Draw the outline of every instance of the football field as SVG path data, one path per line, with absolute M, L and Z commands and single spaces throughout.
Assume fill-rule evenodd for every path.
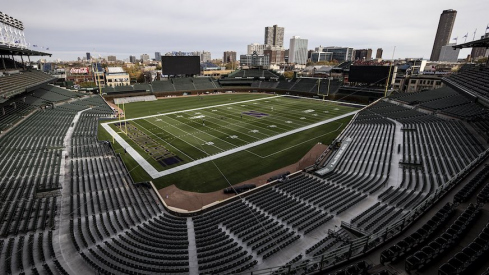
M 237 154 L 252 161 L 267 159 L 309 141 L 331 133 L 338 135 L 345 125 L 345 118 L 350 118 L 359 108 L 326 101 L 285 96 L 277 96 L 262 94 L 252 94 L 241 97 L 234 95 L 221 95 L 194 97 L 191 104 L 181 104 L 180 108 L 170 108 L 154 102 L 141 104 L 127 105 L 127 116 L 131 118 L 101 124 L 107 131 L 148 175 L 152 180 L 200 166 L 206 163 Z M 328 132 L 318 129 L 324 129 L 326 124 Z M 134 106 L 133 112 L 129 106 Z M 146 113 L 150 114 L 138 116 Z

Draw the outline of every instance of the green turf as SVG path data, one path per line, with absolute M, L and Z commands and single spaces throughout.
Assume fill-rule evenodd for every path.
M 126 118 L 134 118 L 162 113 L 203 107 L 233 102 L 273 96 L 274 95 L 266 94 L 251 93 L 247 94 L 224 94 L 199 96 L 179 97 L 172 97 L 156 100 L 158 101 L 138 102 L 132 103 L 125 105 Z
M 185 110 L 235 102 L 240 102 L 236 104 L 136 120 L 130 122 L 148 135 L 184 160 L 184 162 L 166 168 L 158 164 L 137 145 L 132 140 L 125 139 L 134 148 L 159 171 L 234 148 L 355 110 L 354 108 L 312 100 L 284 98 L 273 98 L 269 95 L 261 94 L 224 94 L 222 95 L 181 98 L 171 98 L 150 102 L 132 103 L 125 106 L 127 117 L 137 118 L 154 114 Z M 296 162 L 318 141 L 328 145 L 336 137 L 352 117 L 350 117 L 298 133 L 237 153 L 153 180 L 158 189 L 173 184 L 184 190 L 200 192 L 210 192 L 224 188 L 230 184 L 235 184 Z M 122 156 L 135 181 L 152 180 L 123 149 L 119 145 L 113 146 Z M 255 111 L 269 115 L 261 118 L 241 114 L 248 111 Z M 109 140 L 110 136 L 101 128 L 99 138 Z M 265 100 L 242 103 L 240 101 L 262 98 Z M 194 118 L 202 115 L 206 118 Z
M 345 127 L 352 117 L 347 117 L 332 123 L 327 124 L 276 140 L 266 144 L 255 147 L 247 151 L 243 151 L 218 159 L 213 162 L 209 162 L 153 180 L 153 182 L 158 189 L 174 184 L 179 188 L 183 190 L 198 192 L 211 192 L 222 189 L 227 187 L 267 173 L 297 162 L 317 143 L 330 144 Z M 270 155 L 264 159 L 254 154 L 262 156 Z M 282 151 L 277 153 L 277 148 L 281 148 Z

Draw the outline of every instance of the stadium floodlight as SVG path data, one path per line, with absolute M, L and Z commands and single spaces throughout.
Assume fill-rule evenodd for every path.
M 6 45 L 12 47 L 27 48 L 27 44 L 25 38 L 24 31 L 24 27 L 22 21 L 16 19 L 4 13 L 0 12 L 0 45 Z

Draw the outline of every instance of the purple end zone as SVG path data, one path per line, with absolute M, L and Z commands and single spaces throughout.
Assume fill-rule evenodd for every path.
M 247 112 L 246 112 L 241 113 L 247 115 L 252 116 L 257 118 L 266 117 L 264 116 L 269 116 L 268 114 L 255 111 L 249 111 Z

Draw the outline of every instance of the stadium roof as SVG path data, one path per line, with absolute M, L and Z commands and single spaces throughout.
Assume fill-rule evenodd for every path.
M 4 45 L 0 45 L 0 55 L 13 55 L 17 56 L 21 55 L 26 56 L 52 56 L 52 54 L 23 48 L 12 46 Z
M 484 47 L 489 48 L 489 37 L 487 38 L 485 38 L 469 42 L 452 46 L 453 48 L 454 49 L 460 48 L 459 49 L 465 48 L 480 47 Z

